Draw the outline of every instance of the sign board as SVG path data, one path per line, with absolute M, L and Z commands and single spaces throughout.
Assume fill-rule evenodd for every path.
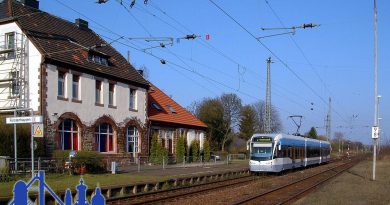
M 43 121 L 43 117 L 41 116 L 28 116 L 24 117 L 7 117 L 6 120 L 6 124 L 16 124 L 33 123 L 42 123 Z
M 379 136 L 379 127 L 377 126 L 373 126 L 372 129 L 372 137 L 373 139 L 377 139 Z
M 33 137 L 43 137 L 43 130 L 44 132 L 43 128 L 43 124 L 41 123 L 37 124 L 33 124 L 32 127 L 33 125 L 33 134 L 32 132 Z

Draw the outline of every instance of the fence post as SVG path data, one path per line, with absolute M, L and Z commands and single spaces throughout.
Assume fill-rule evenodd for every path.
M 41 157 L 38 157 L 38 170 L 41 170 Z
M 140 160 L 141 160 L 139 155 L 138 160 L 138 171 L 139 173 L 141 168 L 140 167 Z

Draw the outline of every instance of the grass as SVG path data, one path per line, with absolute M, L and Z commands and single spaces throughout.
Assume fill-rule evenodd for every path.
M 66 174 L 49 174 L 45 176 L 45 181 L 54 191 L 59 192 L 64 192 L 68 188 L 75 189 L 75 186 L 79 184 L 80 177 L 82 177 L 85 184 L 90 188 L 94 188 L 97 184 L 101 187 L 117 185 L 121 185 L 130 184 L 138 182 L 148 182 L 152 181 L 163 180 L 171 178 L 170 176 L 144 176 L 137 175 L 133 173 L 126 173 L 122 174 L 114 174 L 116 175 L 108 174 L 88 174 L 80 176 L 74 175 L 71 176 Z M 12 181 L 8 182 L 0 182 L 0 197 L 12 197 L 13 193 L 13 187 L 16 181 Z M 20 180 L 27 182 L 31 178 L 27 177 Z
M 372 157 L 360 163 L 331 181 L 321 188 L 295 203 L 296 204 L 336 204 L 352 204 L 356 205 L 363 204 L 389 204 L 390 198 L 390 155 L 387 155 L 377 160 L 376 175 L 376 180 L 372 181 Z

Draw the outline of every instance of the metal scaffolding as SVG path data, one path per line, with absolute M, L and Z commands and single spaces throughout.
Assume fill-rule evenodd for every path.
M 28 45 L 27 37 L 23 34 L 15 32 L 3 34 L 0 35 L 0 110 L 9 109 L 15 109 L 28 108 L 29 106 L 28 66 L 28 57 L 27 53 Z

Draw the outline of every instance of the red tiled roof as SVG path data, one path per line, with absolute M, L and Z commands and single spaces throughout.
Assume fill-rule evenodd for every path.
M 136 70 L 133 66 L 128 63 L 126 59 L 109 44 L 90 29 L 79 29 L 76 24 L 65 20 L 47 13 L 21 4 L 13 0 L 10 6 L 9 0 L 4 0 L 0 5 L 0 22 L 8 22 L 10 18 L 13 18 L 32 42 L 44 56 L 46 61 L 57 65 L 70 65 L 75 66 L 81 70 L 81 72 L 91 73 L 98 76 L 104 77 L 147 88 L 148 83 Z M 88 56 L 88 52 L 102 53 L 109 57 L 109 65 L 102 65 L 89 61 Z M 105 45 L 100 47 L 96 45 Z
M 172 123 L 180 125 L 191 126 L 204 129 L 208 127 L 201 121 L 184 108 L 177 103 L 163 92 L 151 83 L 148 93 L 148 110 L 149 120 L 153 122 L 157 122 Z M 153 103 L 157 104 L 162 110 L 158 110 L 152 106 Z M 168 106 L 171 106 L 176 113 L 172 113 Z

